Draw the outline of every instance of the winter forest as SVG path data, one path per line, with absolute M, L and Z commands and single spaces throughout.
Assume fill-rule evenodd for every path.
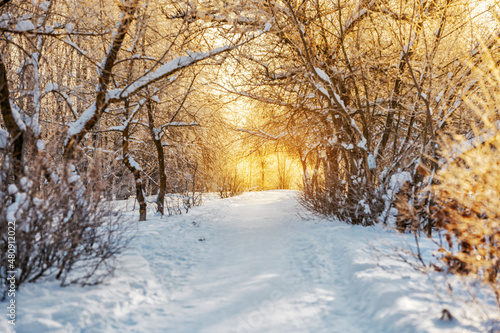
M 496 100 L 500 98 L 500 2 L 491 0 L 0 0 L 0 260 L 2 332 L 399 332 L 500 332 L 500 115 Z

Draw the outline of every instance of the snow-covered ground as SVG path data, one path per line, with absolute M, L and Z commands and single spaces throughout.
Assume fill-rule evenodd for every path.
M 395 256 L 394 248 L 406 242 L 411 243 L 412 238 L 383 230 L 380 226 L 365 228 L 315 218 L 300 208 L 296 200 L 297 192 L 289 191 L 251 192 L 225 200 L 213 199 L 183 215 L 165 218 L 155 217 L 137 224 L 137 236 L 120 258 L 121 264 L 115 275 L 106 284 L 94 287 L 59 287 L 55 280 L 25 285 L 17 295 L 18 315 L 15 328 L 17 332 L 236 332 L 289 332 L 488 332 L 495 324 L 492 315 L 496 307 L 476 307 L 453 301 L 446 293 L 435 294 L 444 284 L 436 273 L 431 279 L 390 256 Z M 455 319 L 446 323 L 439 319 L 444 308 L 448 309 Z M 14 332 L 5 319 L 1 321 L 0 332 Z M 424 242 L 423 249 L 425 258 L 430 257 L 431 242 Z

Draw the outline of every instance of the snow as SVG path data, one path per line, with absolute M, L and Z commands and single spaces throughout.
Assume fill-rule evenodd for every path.
M 497 129 L 493 128 L 493 129 L 477 135 L 469 139 L 464 140 L 460 142 L 451 150 L 449 158 L 452 160 L 469 151 L 482 145 L 489 140 L 498 134 L 499 129 L 500 131 L 500 121 L 495 121 L 494 125 Z
M 329 82 L 327 83 L 331 84 L 330 78 L 328 76 L 323 70 L 319 68 L 315 68 L 315 70 L 319 77 L 326 82 Z
M 409 172 L 405 171 L 398 170 L 398 172 L 392 175 L 389 181 L 387 192 L 387 194 L 383 196 L 385 203 L 385 207 L 383 212 L 379 218 L 380 221 L 384 221 L 390 226 L 395 226 L 396 220 L 396 215 L 398 214 L 398 210 L 392 205 L 396 194 L 401 190 L 406 182 L 411 183 L 412 177 Z M 385 177 L 387 170 L 384 170 L 380 176 L 381 178 Z
M 72 33 L 74 29 L 74 25 L 71 23 L 69 23 L 65 25 L 65 29 L 68 34 L 71 34 Z
M 263 332 L 268 333 L 329 332 L 437 332 L 483 332 L 489 330 L 487 318 L 479 320 L 473 307 L 462 308 L 445 294 L 438 298 L 435 294 L 436 285 L 445 285 L 436 275 L 432 280 L 390 256 L 395 246 L 409 246 L 413 238 L 384 230 L 378 226 L 368 228 L 348 225 L 340 222 L 321 220 L 300 208 L 296 202 L 297 191 L 268 191 L 247 193 L 228 199 L 209 199 L 204 206 L 192 208 L 188 214 L 163 219 L 158 216 L 137 224 L 136 236 L 120 259 L 121 264 L 114 277 L 105 284 L 93 287 L 59 287 L 55 280 L 26 285 L 17 293 L 18 315 L 16 319 L 16 332 L 195 332 Z M 424 258 L 430 257 L 433 243 L 423 239 L 421 245 Z M 456 319 L 449 322 L 439 321 L 443 308 L 447 308 Z M 4 320 L 0 320 L 0 332 L 15 332 Z M 133 207 L 133 200 L 121 202 L 122 209 Z M 127 216 L 137 219 L 138 212 L 127 212 Z
M 72 47 L 78 52 L 83 55 L 86 55 L 86 52 L 83 50 L 76 44 L 70 40 L 68 39 L 63 39 L 63 41 Z
M 366 148 L 367 141 L 362 132 L 357 125 L 354 119 L 352 117 L 350 121 L 352 127 L 357 131 L 361 138 L 361 141 L 357 146 L 362 149 L 366 151 L 367 151 L 367 146 Z M 342 104 L 343 106 L 343 101 Z
M 95 116 L 96 108 L 96 106 L 94 102 L 79 118 L 79 119 L 72 123 L 70 125 L 67 131 L 67 137 L 65 141 L 66 146 L 67 142 L 71 136 L 75 135 L 82 132 L 86 123 L 93 117 Z
M 9 136 L 8 132 L 2 129 L 0 129 L 0 149 L 3 149 L 7 147 Z
M 29 20 L 25 20 L 17 22 L 17 24 L 15 28 L 15 31 L 19 31 L 19 32 L 35 30 L 35 27 L 33 23 Z
M 214 49 L 209 52 L 195 52 L 185 56 L 178 57 L 167 63 L 161 66 L 156 70 L 145 75 L 132 84 L 121 92 L 120 92 L 119 96 L 125 98 L 145 86 L 160 79 L 168 76 L 183 68 L 187 67 L 199 61 L 210 58 L 214 56 L 232 49 L 236 46 L 224 46 L 219 48 Z
M 50 1 L 42 1 L 44 2 L 40 3 L 39 7 L 44 11 L 47 11 L 50 5 Z
M 124 131 L 126 127 L 125 125 L 120 125 L 118 126 L 113 126 L 109 128 L 109 131 Z
M 367 146 L 366 148 L 367 141 L 365 137 L 363 136 L 362 136 L 361 140 L 357 145 L 357 147 L 363 150 L 367 151 Z
M 142 169 L 138 163 L 134 160 L 132 156 L 129 155 L 131 154 L 126 154 L 125 157 L 132 168 L 136 169 L 134 170 L 142 171 Z
M 316 88 L 326 97 L 330 99 L 330 96 L 327 90 L 321 85 L 315 83 Z
M 391 176 L 389 183 L 389 188 L 391 189 L 392 193 L 396 194 L 399 190 L 400 191 L 406 182 L 411 182 L 412 180 L 411 174 L 406 171 L 402 171 L 404 172 L 399 172 Z
M 14 102 L 10 101 L 12 115 L 16 124 L 21 131 L 26 131 L 27 127 L 26 126 L 25 120 L 23 120 L 23 111 L 19 108 L 17 106 Z
M 370 170 L 375 170 L 376 168 L 376 160 L 372 153 L 368 153 L 367 160 L 368 165 Z
M 129 125 L 130 124 L 137 113 L 144 104 L 147 101 L 144 99 L 142 99 L 136 106 L 132 112 L 128 119 L 125 119 L 123 124 L 122 125 L 110 127 L 109 131 L 124 131 Z
M 10 15 L 8 12 L 3 14 L 0 17 L 0 28 L 7 28 L 10 19 Z
M 57 83 L 49 83 L 46 85 L 45 92 L 46 93 L 54 91 L 56 91 L 60 88 L 59 87 Z
M 439 103 L 441 99 L 444 94 L 444 91 L 441 91 L 436 98 L 436 102 Z
M 196 126 L 200 125 L 196 122 L 187 123 L 185 122 L 170 122 L 163 125 L 161 126 L 164 127 L 172 127 L 181 126 L 179 127 L 188 126 Z
M 15 196 L 15 201 L 7 208 L 6 217 L 7 221 L 11 221 L 9 222 L 15 221 L 19 219 L 18 215 L 20 215 L 19 212 L 21 212 L 26 209 L 27 198 L 27 194 L 26 193 L 22 193 L 16 192 L 14 196 Z M 14 190 L 9 187 L 9 192 Z M 17 191 L 17 187 L 15 190 Z M 14 193 L 9 193 L 12 194 Z
M 371 214 L 371 210 L 369 205 L 365 202 L 365 199 L 364 199 L 359 202 L 360 207 L 362 207 L 365 214 Z
M 8 191 L 9 195 L 13 195 L 17 193 L 18 193 L 18 189 L 15 184 L 10 184 L 8 187 Z
M 335 98 L 341 106 L 342 108 L 345 112 L 346 113 L 348 113 L 348 111 L 343 101 L 338 94 L 334 92 L 334 96 Z
M 106 100 L 118 100 L 120 99 L 120 95 L 123 93 L 123 89 L 113 89 L 108 92 L 106 96 Z

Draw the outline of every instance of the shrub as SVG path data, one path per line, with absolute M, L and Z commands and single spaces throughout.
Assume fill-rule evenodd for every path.
M 243 192 L 243 181 L 239 175 L 236 172 L 232 173 L 227 172 L 223 172 L 218 176 L 217 181 L 217 190 L 218 194 L 221 199 L 227 198 L 239 195 Z
M 438 173 L 438 184 L 434 185 L 432 189 L 437 203 L 433 213 L 437 226 L 445 231 L 446 243 L 441 249 L 442 254 L 441 259 L 449 272 L 459 274 L 473 274 L 479 277 L 493 289 L 500 305 L 500 177 L 500 159 L 498 154 L 500 150 L 500 133 L 496 132 L 473 143 L 465 141 L 466 145 L 458 146 L 467 149 L 453 149 L 448 157 L 448 162 Z
M 372 225 L 376 222 L 378 216 L 382 213 L 384 206 L 383 200 L 373 185 L 365 184 L 358 184 L 349 191 L 346 190 L 346 186 L 339 182 L 333 186 L 328 188 L 320 186 L 313 191 L 304 190 L 300 198 L 300 202 L 306 209 L 310 210 L 319 215 L 333 217 L 352 224 L 365 226 Z
M 10 154 L 6 152 L 1 156 L 0 177 L 0 260 L 0 275 L 4 297 L 6 289 L 5 283 L 8 271 L 12 271 L 11 264 L 15 267 L 17 285 L 38 280 L 43 277 L 54 277 L 61 281 L 61 285 L 79 283 L 83 285 L 101 283 L 115 268 L 114 259 L 126 244 L 125 233 L 127 226 L 120 218 L 119 214 L 111 210 L 101 198 L 102 188 L 97 169 L 87 166 L 87 172 L 81 176 L 77 174 L 72 164 L 60 163 L 61 167 L 56 167 L 40 156 L 26 166 L 24 175 L 14 175 L 9 162 Z M 8 262 L 8 252 L 15 252 L 15 261 Z
M 413 202 L 400 198 L 399 206 L 402 217 L 412 220 L 420 230 L 426 219 L 445 237 L 445 242 L 440 242 L 440 254 L 434 268 L 459 275 L 472 275 L 485 283 L 495 293 L 499 307 L 500 305 L 500 128 L 500 123 L 496 99 L 500 92 L 500 71 L 488 50 L 483 46 L 483 63 L 477 67 L 471 67 L 471 71 L 477 79 L 469 86 L 471 93 L 462 97 L 463 102 L 458 112 L 468 115 L 468 129 L 459 128 L 450 128 L 449 133 L 442 133 L 439 165 L 433 178 L 425 181 L 428 185 L 420 191 L 419 195 L 426 200 L 427 205 L 419 206 Z
M 400 233 L 409 232 L 418 233 L 421 231 L 425 231 L 430 238 L 435 228 L 435 222 L 430 209 L 436 208 L 436 203 L 433 196 L 429 192 L 429 187 L 422 184 L 427 184 L 432 183 L 434 179 L 432 173 L 423 164 L 419 164 L 416 168 L 414 176 L 404 181 L 402 185 L 393 194 L 392 202 L 397 210 L 396 219 L 396 228 Z M 428 176 L 425 183 L 421 181 L 424 176 Z M 414 183 L 418 180 L 417 184 Z

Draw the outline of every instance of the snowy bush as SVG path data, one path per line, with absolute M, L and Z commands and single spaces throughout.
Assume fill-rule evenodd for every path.
M 389 199 L 394 205 L 396 209 L 395 217 L 396 221 L 395 226 L 398 231 L 403 232 L 416 232 L 425 231 L 429 237 L 432 235 L 432 231 L 435 230 L 435 222 L 430 209 L 436 205 L 433 195 L 429 195 L 429 188 L 424 184 L 431 184 L 434 180 L 430 170 L 426 168 L 423 164 L 419 164 L 416 168 L 414 178 L 407 172 L 403 174 L 396 174 L 391 179 L 388 193 Z M 395 176 L 397 181 L 392 181 Z M 416 180 L 420 180 L 416 185 Z M 428 177 L 423 181 L 424 177 Z
M 301 204 L 306 208 L 320 215 L 328 216 L 340 219 L 352 224 L 368 226 L 374 224 L 378 216 L 382 213 L 384 206 L 384 202 L 374 187 L 367 184 L 361 184 L 349 190 L 346 189 L 346 185 L 340 182 L 330 187 L 320 187 L 313 191 L 303 191 L 300 200 Z
M 192 207 L 199 206 L 202 204 L 203 194 L 202 192 L 186 192 L 182 193 L 172 194 L 167 194 L 165 200 L 165 206 L 166 212 L 168 216 L 177 215 L 182 215 L 183 211 L 187 214 Z
M 25 166 L 26 171 L 24 175 L 14 175 L 9 162 L 10 157 L 8 153 L 1 155 L 0 178 L 0 257 L 0 276 L 4 293 L 8 288 L 5 283 L 9 271 L 16 271 L 17 286 L 27 282 L 33 282 L 43 277 L 53 277 L 61 281 L 62 285 L 77 283 L 85 285 L 99 283 L 114 270 L 113 260 L 126 243 L 125 236 L 126 224 L 120 220 L 119 214 L 110 210 L 101 199 L 102 188 L 96 169 L 88 168 L 86 173 L 81 176 L 77 174 L 73 165 L 63 163 L 58 167 L 53 165 L 49 168 L 47 160 L 39 155 Z M 15 259 L 9 262 L 9 254 L 15 253 Z

